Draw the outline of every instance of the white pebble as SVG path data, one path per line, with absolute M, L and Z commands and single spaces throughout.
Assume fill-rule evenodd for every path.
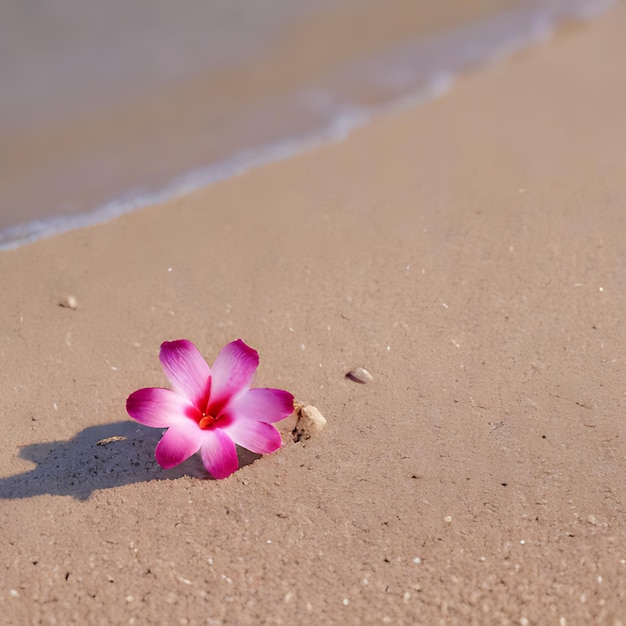
M 361 367 L 357 367 L 348 372 L 347 377 L 353 381 L 358 383 L 365 384 L 373 381 L 374 379 L 372 375 L 365 369 Z
M 72 295 L 68 295 L 62 297 L 59 301 L 59 306 L 66 308 L 69 308 L 74 310 L 78 308 L 77 299 Z

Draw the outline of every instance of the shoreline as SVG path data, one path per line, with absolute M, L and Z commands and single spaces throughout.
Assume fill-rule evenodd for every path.
M 236 624 L 344 623 L 348 624 L 497 623 L 618 624 L 626 605 L 624 414 L 626 275 L 624 83 L 617 81 L 625 53 L 626 6 L 621 4 L 589 26 L 463 77 L 446 97 L 376 119 L 342 141 L 263 166 L 168 202 L 0 254 L 5 294 L 0 306 L 4 434 L 0 462 L 0 509 L 6 544 L 0 607 L 9 623 L 138 623 Z M 319 408 L 329 422 L 322 436 L 295 444 L 285 433 L 283 449 L 252 462 L 224 481 L 197 480 L 193 467 L 165 472 L 153 460 L 155 434 L 132 424 L 124 411 L 126 397 L 138 388 L 165 385 L 157 352 L 162 340 L 189 338 L 210 362 L 223 345 L 241 336 L 262 358 L 254 386 L 278 387 Z M 365 368 L 375 379 L 361 386 L 344 375 L 355 367 Z M 77 309 L 58 306 L 69 294 L 76 298 Z M 96 442 L 122 436 L 104 447 Z
M 252 116 L 229 120 L 238 128 L 244 126 L 249 135 L 248 144 L 241 144 L 237 129 L 230 143 L 223 137 L 214 145 L 208 138 L 207 114 L 194 113 L 194 103 L 211 100 L 210 76 L 199 76 L 115 107 L 83 115 L 21 134 L 8 132 L 0 159 L 5 165 L 2 205 L 9 221 L 0 231 L 0 251 L 19 248 L 39 239 L 102 223 L 138 209 L 171 200 L 234 175 L 343 139 L 353 130 L 381 116 L 438 98 L 467 74 L 511 55 L 530 49 L 558 33 L 570 20 L 586 23 L 612 7 L 614 3 L 581 1 L 581 7 L 546 7 L 542 12 L 525 7 L 512 7 L 454 29 L 407 41 L 400 38 L 396 45 L 371 57 L 339 63 L 339 68 L 271 103 L 272 113 L 259 108 L 255 115 L 270 121 L 274 115 L 285 128 L 260 131 Z M 169 165 L 142 165 L 167 144 Z M 42 217 L 41 208 L 30 216 L 30 210 L 44 199 L 49 206 L 58 205 L 57 211 Z M 238 70 L 219 78 L 227 93 L 237 82 Z M 82 171 L 87 183 L 82 192 L 70 178 L 73 171 Z M 408 84 L 394 87 L 386 84 L 385 75 L 401 77 Z M 305 31 L 307 42 L 323 26 L 319 24 Z M 335 101 L 331 111 L 315 111 L 316 107 L 324 109 L 323 100 Z M 177 110 L 191 120 L 182 125 L 172 113 Z M 24 179 L 39 179 L 35 191 Z M 295 72 L 292 61 L 283 79 Z M 228 106 L 241 106 L 236 97 Z M 124 129 L 129 138 L 116 137 Z M 224 118 L 221 108 L 212 114 Z M 24 222 L 24 210 L 31 218 Z M 260 94 L 251 93 L 252 102 Z M 478 15 L 482 0 L 477 0 Z

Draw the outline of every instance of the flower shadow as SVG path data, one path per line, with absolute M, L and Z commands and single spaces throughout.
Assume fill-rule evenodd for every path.
M 211 480 L 197 455 L 174 468 L 167 470 L 160 468 L 154 457 L 154 449 L 162 434 L 160 430 L 145 427 L 130 421 L 121 421 L 104 425 L 88 427 L 78 433 L 71 440 L 31 444 L 21 448 L 19 457 L 37 464 L 34 468 L 19 474 L 0 479 L 0 499 L 21 499 L 44 494 L 72 497 L 79 500 L 87 500 L 94 491 L 141 482 L 156 480 L 176 479 L 186 475 Z M 253 462 L 260 456 L 238 448 L 240 468 Z

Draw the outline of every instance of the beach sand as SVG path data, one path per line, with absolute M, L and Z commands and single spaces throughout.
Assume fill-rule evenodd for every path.
M 194 2 L 187 14 L 170 4 L 136 0 L 130 9 L 123 0 L 93 6 L 78 0 L 68 0 L 51 14 L 49 6 L 35 6 L 26 11 L 19 0 L 5 10 L 0 26 L 0 40 L 5 44 L 0 61 L 0 244 L 5 243 L 3 230 L 40 219 L 81 215 L 112 200 L 155 189 L 196 169 L 244 159 L 251 152 L 296 137 L 309 136 L 329 126 L 336 115 L 399 97 L 393 87 L 403 73 L 388 80 L 365 79 L 365 59 L 379 59 L 396 47 L 511 10 L 517 0 L 440 0 L 436 3 L 417 3 L 412 0 L 299 0 L 258 0 L 242 9 L 223 3 Z M 364 74 L 360 79 L 346 80 L 352 72 Z
M 1 613 L 6 624 L 619 624 L 626 620 L 625 469 L 626 153 L 625 8 L 623 4 L 586 27 L 568 29 L 549 43 L 466 76 L 441 100 L 381 118 L 341 143 L 263 167 L 166 204 L 133 213 L 103 225 L 62 235 L 0 255 L 4 297 L 0 303 L 2 418 L 0 512 L 3 531 Z M 137 387 L 166 385 L 157 357 L 161 341 L 184 337 L 195 342 L 210 362 L 225 343 L 242 336 L 262 357 L 255 384 L 289 389 L 299 401 L 316 405 L 329 421 L 324 434 L 295 444 L 284 425 L 284 448 L 249 464 L 225 481 L 200 480 L 197 460 L 169 472 L 158 468 L 152 454 L 160 433 L 128 421 L 124 400 Z M 366 367 L 375 380 L 361 385 L 344 376 L 353 367 Z M 77 299 L 77 309 L 58 306 L 69 294 Z

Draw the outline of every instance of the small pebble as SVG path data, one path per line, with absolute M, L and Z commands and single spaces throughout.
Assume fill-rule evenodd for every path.
M 316 407 L 309 405 L 296 405 L 298 417 L 296 425 L 292 433 L 295 442 L 309 439 L 313 436 L 321 433 L 327 426 L 327 421 L 321 413 Z
M 346 376 L 353 381 L 361 384 L 365 384 L 373 381 L 374 379 L 372 375 L 365 369 L 360 367 L 352 369 Z
M 68 295 L 62 297 L 59 301 L 59 306 L 66 308 L 69 308 L 74 310 L 78 308 L 77 299 L 72 295 Z

